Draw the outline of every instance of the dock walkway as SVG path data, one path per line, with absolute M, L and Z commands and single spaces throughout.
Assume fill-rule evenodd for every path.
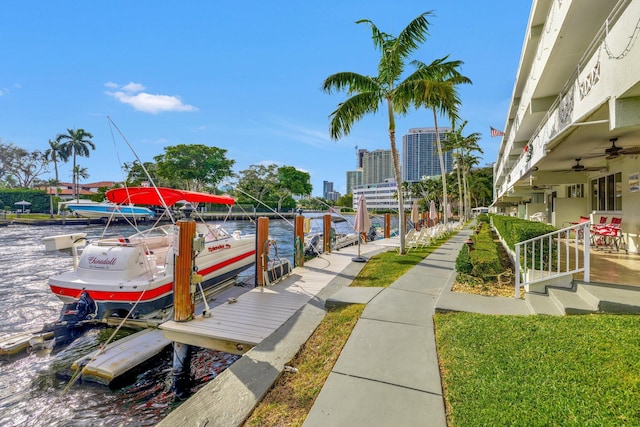
M 226 304 L 213 308 L 210 317 L 197 316 L 194 320 L 187 322 L 170 321 L 159 326 L 167 340 L 237 354 L 243 354 L 260 343 L 279 328 L 300 309 L 317 295 L 331 280 L 342 272 L 352 261 L 356 247 L 342 249 L 307 261 L 304 266 L 293 269 L 291 274 L 272 286 L 257 287 Z M 361 252 L 365 254 L 380 248 L 373 245 L 361 245 Z

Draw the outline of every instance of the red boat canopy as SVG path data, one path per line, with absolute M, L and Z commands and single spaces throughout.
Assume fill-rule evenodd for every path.
M 202 203 L 213 203 L 218 204 L 233 205 L 235 202 L 233 198 L 229 196 L 221 196 L 204 193 L 160 187 L 131 187 L 127 188 L 118 188 L 106 191 L 106 196 L 109 201 L 119 204 L 134 204 L 163 206 L 163 201 L 166 206 L 171 206 L 179 202 Z

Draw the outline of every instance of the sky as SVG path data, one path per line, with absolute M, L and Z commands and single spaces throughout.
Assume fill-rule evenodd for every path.
M 227 149 L 227 158 L 235 161 L 235 173 L 254 165 L 274 163 L 293 167 L 310 173 L 314 196 L 322 196 L 323 181 L 333 181 L 335 191 L 346 192 L 346 171 L 356 170 L 356 149 L 389 149 L 388 124 L 384 109 L 354 124 L 349 135 L 334 142 L 329 135 L 329 116 L 347 95 L 323 93 L 321 84 L 331 74 L 346 71 L 375 76 L 380 53 L 373 46 L 370 27 L 354 22 L 368 18 L 382 31 L 396 35 L 423 12 L 432 11 L 428 39 L 412 57 L 426 63 L 445 56 L 465 62 L 459 70 L 474 83 L 459 87 L 461 119 L 468 121 L 464 134 L 482 133 L 483 166 L 495 162 L 501 138 L 490 138 L 490 127 L 504 129 L 531 5 L 528 1 L 498 0 L 483 2 L 467 0 L 347 0 L 222 2 L 199 0 L 125 0 L 60 1 L 4 0 L 0 17 L 0 141 L 31 150 L 47 150 L 49 140 L 70 129 L 82 128 L 91 133 L 96 149 L 77 162 L 90 173 L 85 182 L 123 181 L 122 165 L 136 160 L 151 161 L 167 147 L 182 144 L 201 144 Z M 398 147 L 410 128 L 434 127 L 432 112 L 421 109 L 395 119 Z M 60 166 L 60 181 L 71 182 L 72 162 Z M 110 117 L 131 147 L 108 122 Z M 43 179 L 55 177 L 52 169 Z

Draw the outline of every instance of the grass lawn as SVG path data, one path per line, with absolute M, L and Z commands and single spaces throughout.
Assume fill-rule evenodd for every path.
M 452 313 L 435 315 L 436 336 L 449 422 L 453 426 L 511 425 L 528 426 L 551 426 L 566 425 L 585 426 L 640 425 L 640 316 L 626 315 L 551 316 L 493 316 L 464 313 Z
M 429 247 L 423 248 L 412 249 L 404 255 L 399 255 L 396 250 L 391 250 L 379 254 L 369 259 L 363 269 L 353 281 L 350 286 L 353 287 L 387 287 L 443 244 L 450 236 L 436 240 Z
M 449 425 L 453 427 L 506 425 L 513 426 L 640 426 L 640 316 L 614 315 L 561 316 L 493 316 L 464 313 L 436 314 L 434 319 L 437 344 Z M 246 422 L 246 426 L 301 425 L 323 385 L 364 307 L 355 305 L 330 311 L 300 352 L 289 364 L 297 369 L 297 373 L 284 372 Z M 394 250 L 371 257 L 351 286 L 388 286 L 435 249 L 437 245 L 400 256 Z
M 364 309 L 365 305 L 351 305 L 330 310 L 321 323 L 300 351 L 289 364 L 296 369 L 296 373 L 284 372 L 246 421 L 244 426 L 301 426 L 327 378 L 351 332 Z
M 244 426 L 301 426 L 306 417 L 351 333 L 364 309 L 364 305 L 352 305 L 329 310 L 324 319 L 289 365 L 297 369 L 296 373 L 284 372 L 245 422 Z M 392 250 L 384 252 L 370 258 L 350 286 L 364 286 L 387 287 L 397 279 L 445 242 L 446 238 L 437 241 L 429 247 L 412 250 L 407 254 L 399 255 L 397 251 Z

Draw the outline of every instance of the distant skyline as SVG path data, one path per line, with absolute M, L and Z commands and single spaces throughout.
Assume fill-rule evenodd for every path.
M 83 128 L 94 135 L 95 149 L 88 158 L 78 158 L 78 164 L 89 171 L 87 182 L 123 180 L 122 164 L 136 158 L 117 133 L 114 137 L 106 117 L 112 118 L 142 161 L 151 161 L 168 146 L 193 143 L 226 148 L 228 158 L 234 160 L 236 173 L 254 164 L 273 163 L 295 167 L 310 173 L 314 196 L 322 196 L 323 181 L 333 181 L 335 192 L 346 193 L 346 172 L 356 169 L 356 147 L 369 150 L 389 149 L 386 116 L 380 112 L 355 124 L 350 136 L 332 142 L 328 135 L 329 115 L 346 96 L 326 94 L 320 88 L 325 78 L 339 71 L 352 71 L 368 75 L 375 75 L 379 53 L 374 49 L 369 28 L 354 21 L 369 18 L 383 31 L 396 35 L 413 19 L 425 11 L 433 10 L 428 40 L 413 58 L 427 63 L 444 56 L 465 62 L 461 70 L 474 84 L 461 86 L 461 119 L 469 121 L 464 131 L 482 133 L 480 144 L 485 153 L 482 166 L 496 161 L 500 138 L 491 138 L 490 126 L 503 131 L 531 3 L 500 0 L 489 2 L 400 0 L 392 4 L 383 1 L 253 2 L 238 4 L 198 1 L 121 1 L 63 2 L 6 0 L 0 18 L 0 51 L 4 60 L 0 72 L 0 140 L 31 150 L 47 150 L 49 140 L 68 129 Z M 433 127 L 432 113 L 424 109 L 396 119 L 397 142 L 412 128 Z M 60 168 L 60 181 L 72 182 L 70 162 Z

